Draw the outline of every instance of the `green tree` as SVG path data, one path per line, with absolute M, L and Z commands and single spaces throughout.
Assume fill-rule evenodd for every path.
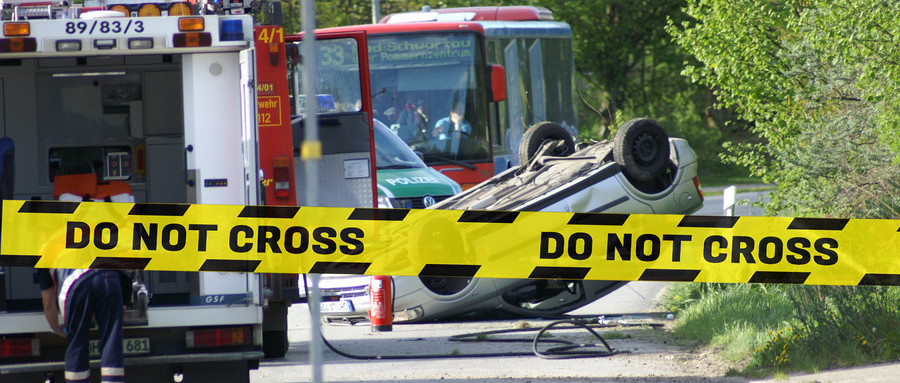
M 659 120 L 670 134 L 688 139 L 703 163 L 701 172 L 721 171 L 718 153 L 726 136 L 739 131 L 725 127 L 722 121 L 728 118 L 728 111 L 711 108 L 713 96 L 705 86 L 692 82 L 681 74 L 685 62 L 694 59 L 687 51 L 673 42 L 665 29 L 667 20 L 687 20 L 682 8 L 686 0 L 524 0 L 512 3 L 502 0 L 442 0 L 429 3 L 433 8 L 499 5 L 532 5 L 545 7 L 553 11 L 554 19 L 572 25 L 579 97 L 584 102 L 578 107 L 581 135 L 587 138 L 608 138 L 617 124 L 633 117 L 646 116 Z M 371 0 L 326 0 L 316 2 L 318 27 L 371 23 Z M 380 0 L 381 14 L 419 10 L 426 3 L 410 0 Z
M 670 22 L 668 29 L 677 43 L 694 55 L 700 64 L 688 66 L 684 73 L 694 81 L 714 89 L 717 99 L 749 123 L 750 131 L 761 139 L 757 144 L 731 144 L 723 159 L 748 167 L 753 173 L 780 186 L 774 197 L 773 211 L 791 214 L 866 217 L 900 217 L 900 169 L 890 160 L 900 158 L 897 113 L 900 100 L 896 94 L 900 79 L 900 63 L 897 45 L 900 27 L 895 21 L 899 2 L 818 1 L 794 0 L 761 2 L 753 0 L 707 1 L 689 0 L 686 12 L 693 19 Z

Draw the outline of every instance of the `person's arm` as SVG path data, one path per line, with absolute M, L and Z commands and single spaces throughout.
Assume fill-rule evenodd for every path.
M 53 333 L 61 336 L 65 336 L 63 329 L 59 322 L 59 311 L 56 298 L 57 287 L 55 281 L 48 270 L 40 268 L 37 272 L 38 281 L 41 289 L 42 304 L 45 317 Z
M 53 333 L 64 337 L 65 334 L 59 322 L 59 312 L 56 300 L 56 285 L 41 291 L 43 307 L 43 311 Z

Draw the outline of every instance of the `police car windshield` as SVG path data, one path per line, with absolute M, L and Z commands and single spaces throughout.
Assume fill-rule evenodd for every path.
M 401 139 L 379 120 L 374 120 L 374 132 L 376 152 L 376 163 L 377 169 L 426 168 L 425 164 L 421 160 Z

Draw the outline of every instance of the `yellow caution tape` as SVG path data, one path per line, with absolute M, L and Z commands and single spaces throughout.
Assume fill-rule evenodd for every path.
M 99 203 L 87 202 L 3 201 L 0 237 L 0 266 L 21 266 L 43 268 L 90 268 L 273 273 L 316 273 L 503 278 L 682 281 L 740 283 L 788 283 L 824 285 L 900 285 L 900 220 L 788 218 L 784 217 L 727 217 L 627 214 L 429 210 L 250 206 Z

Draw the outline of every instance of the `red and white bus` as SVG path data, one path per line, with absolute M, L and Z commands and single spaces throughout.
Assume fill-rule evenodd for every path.
M 517 152 L 522 135 L 529 126 L 544 121 L 556 122 L 566 128 L 573 136 L 577 136 L 577 115 L 576 111 L 574 58 L 571 27 L 566 23 L 553 20 L 552 12 L 545 8 L 530 6 L 488 6 L 475 7 L 432 9 L 425 7 L 421 11 L 392 14 L 383 18 L 380 23 L 405 28 L 407 37 L 397 36 L 396 39 L 408 39 L 417 25 L 452 21 L 459 22 L 463 21 L 477 23 L 485 34 L 486 61 L 505 67 L 507 98 L 490 105 L 491 140 L 495 172 L 499 173 L 508 168 L 519 164 Z
M 468 22 L 430 22 L 426 23 L 362 25 L 321 29 L 317 33 L 336 33 L 362 30 L 366 32 L 368 41 L 370 84 L 374 118 L 388 126 L 415 150 L 422 153 L 426 163 L 467 188 L 495 175 L 491 135 L 490 103 L 505 98 L 505 79 L 502 67 L 487 65 L 484 30 L 479 24 Z M 452 108 L 461 113 L 468 126 L 457 134 L 441 134 L 434 129 L 437 121 L 450 116 Z M 352 58 L 345 57 L 339 49 L 333 52 L 321 52 L 326 56 L 325 61 L 339 64 Z

